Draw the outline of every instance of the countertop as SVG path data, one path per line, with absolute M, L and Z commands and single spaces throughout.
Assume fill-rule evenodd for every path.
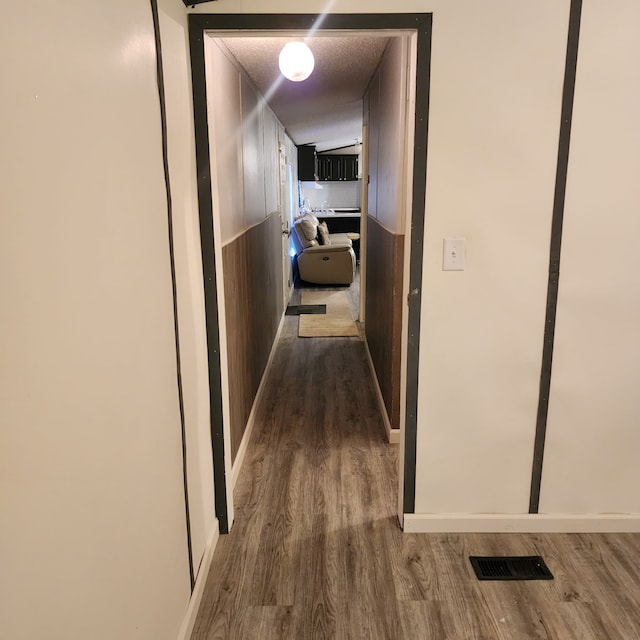
M 359 218 L 361 215 L 361 210 L 358 208 L 332 208 L 325 211 L 318 211 L 313 213 L 319 218 L 330 217 L 348 217 Z

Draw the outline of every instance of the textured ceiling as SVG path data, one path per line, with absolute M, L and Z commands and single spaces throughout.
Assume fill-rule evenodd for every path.
M 315 57 L 314 71 L 308 79 L 302 82 L 292 82 L 283 78 L 278 70 L 278 55 L 283 46 L 289 41 L 302 39 L 293 37 L 227 37 L 220 39 L 253 80 L 296 144 L 315 144 L 319 151 L 341 147 L 353 143 L 356 138 L 361 139 L 362 115 L 362 97 L 381 58 L 389 38 L 369 35 L 330 36 L 318 34 L 305 39 Z

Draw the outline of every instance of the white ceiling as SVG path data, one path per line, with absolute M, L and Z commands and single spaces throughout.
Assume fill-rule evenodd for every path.
M 281 75 L 278 68 L 278 54 L 288 41 L 303 39 L 294 37 L 225 37 L 220 39 L 249 75 L 297 145 L 314 144 L 319 152 L 352 144 L 356 138 L 361 141 L 362 119 L 362 98 L 389 40 L 389 36 L 361 35 L 336 36 L 319 34 L 304 39 L 316 57 L 314 71 L 308 79 L 302 82 L 291 82 Z

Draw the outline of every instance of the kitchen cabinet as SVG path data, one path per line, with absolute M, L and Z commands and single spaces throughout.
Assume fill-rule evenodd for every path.
M 297 146 L 298 154 L 298 179 L 301 181 L 315 181 L 319 179 L 318 172 L 318 165 L 316 153 L 316 147 L 311 145 Z
M 340 157 L 342 157 L 343 177 L 344 180 L 358 180 L 358 155 L 353 155 L 344 155 Z
M 317 154 L 317 165 L 318 179 L 321 181 L 353 181 L 358 179 L 358 156 L 354 154 L 345 155 Z

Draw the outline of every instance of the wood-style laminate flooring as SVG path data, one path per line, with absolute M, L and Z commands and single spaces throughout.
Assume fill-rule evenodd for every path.
M 402 534 L 396 515 L 397 491 L 397 446 L 387 445 L 362 341 L 358 338 L 297 338 L 297 316 L 287 317 L 257 413 L 253 434 L 235 491 L 235 523 L 229 535 L 222 536 L 217 546 L 191 640 L 284 640 L 359 639 L 414 640 L 640 640 L 640 537 L 636 535 Z M 468 560 L 468 555 L 542 555 L 556 578 L 552 581 L 512 582 L 478 582 Z

